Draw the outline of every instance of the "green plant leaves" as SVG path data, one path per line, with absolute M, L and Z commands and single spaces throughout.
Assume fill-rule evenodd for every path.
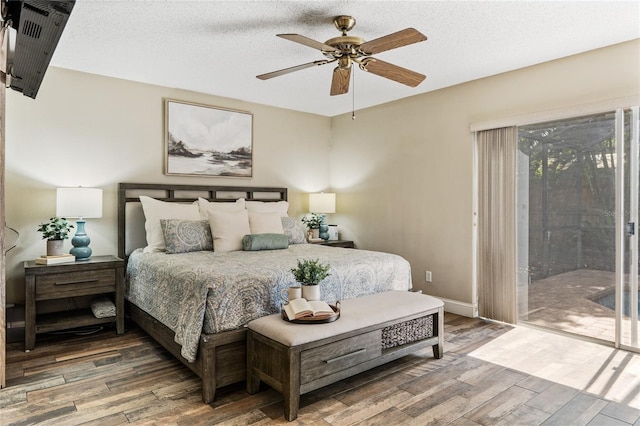
M 59 240 L 68 239 L 70 230 L 75 227 L 69 224 L 65 218 L 54 217 L 50 218 L 48 223 L 42 223 L 38 226 L 37 231 L 43 233 L 43 239 L 52 240 Z
M 330 270 L 330 265 L 321 263 L 319 259 L 312 260 L 308 259 L 303 260 L 297 259 L 297 267 L 291 270 L 297 282 L 301 283 L 303 285 L 317 285 L 326 278 L 331 275 L 328 271 Z

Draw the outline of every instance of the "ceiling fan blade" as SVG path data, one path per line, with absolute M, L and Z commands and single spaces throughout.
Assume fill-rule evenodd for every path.
M 342 68 L 336 67 L 333 72 L 332 82 L 331 87 L 330 95 L 333 96 L 347 93 L 349 89 L 350 80 L 351 72 L 351 68 L 344 69 Z
M 256 76 L 258 79 L 265 80 L 283 75 L 300 70 L 308 68 L 315 66 L 319 66 L 334 61 L 324 60 L 319 60 L 312 62 L 291 67 L 272 72 Z
M 378 59 L 374 59 L 369 61 L 362 67 L 364 70 L 372 73 L 412 87 L 418 86 L 426 77 L 425 75 L 400 67 Z
M 328 52 L 332 52 L 336 50 L 335 48 L 326 44 L 322 43 L 301 35 L 295 34 L 277 34 L 278 37 L 284 38 L 291 41 L 296 42 L 315 49 Z
M 408 28 L 364 43 L 359 47 L 362 51 L 370 55 L 397 48 L 422 41 L 427 40 L 427 37 L 413 28 Z

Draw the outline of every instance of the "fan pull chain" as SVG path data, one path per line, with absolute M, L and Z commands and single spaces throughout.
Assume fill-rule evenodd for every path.
M 355 120 L 356 116 L 355 115 L 355 67 L 352 66 L 352 83 L 353 81 L 352 88 L 352 120 Z

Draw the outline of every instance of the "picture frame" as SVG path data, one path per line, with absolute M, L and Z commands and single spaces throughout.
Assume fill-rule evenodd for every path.
M 165 175 L 228 177 L 242 177 L 249 178 L 253 176 L 253 131 L 252 126 L 253 114 L 249 112 L 229 109 L 165 98 L 165 155 Z

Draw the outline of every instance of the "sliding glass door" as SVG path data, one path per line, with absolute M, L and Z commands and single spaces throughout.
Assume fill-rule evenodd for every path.
M 623 166 L 617 175 L 617 208 L 616 212 L 617 228 L 616 232 L 618 249 L 616 263 L 616 286 L 615 301 L 617 325 L 615 338 L 616 346 L 639 349 L 638 315 L 640 310 L 638 298 L 639 247 L 638 242 L 639 223 L 640 176 L 639 172 L 640 160 L 639 127 L 640 123 L 639 111 L 636 107 L 628 110 L 619 110 L 616 114 L 616 139 L 623 141 L 624 146 L 619 149 L 618 160 Z
M 637 292 L 638 270 L 638 241 L 633 224 L 638 222 L 638 135 L 632 131 L 638 122 L 637 111 L 621 111 L 611 112 L 518 127 L 517 176 L 517 222 L 518 272 L 517 277 L 518 321 L 601 339 L 632 347 L 638 347 L 638 307 Z

